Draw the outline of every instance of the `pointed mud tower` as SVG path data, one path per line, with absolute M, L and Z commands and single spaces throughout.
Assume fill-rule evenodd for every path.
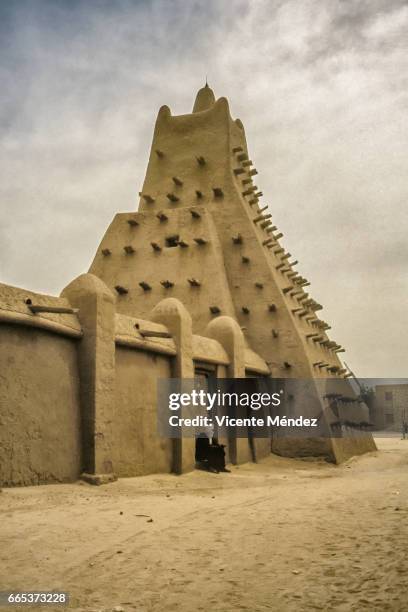
M 216 99 L 211 88 L 207 85 L 198 92 L 191 115 L 173 116 L 166 105 L 160 109 L 156 123 L 146 176 L 140 196 L 138 213 L 117 214 L 107 231 L 90 268 L 117 296 L 116 312 L 126 315 L 147 318 L 159 302 L 166 298 L 177 298 L 191 315 L 193 333 L 203 335 L 216 317 L 229 316 L 242 328 L 247 348 L 257 353 L 268 364 L 272 378 L 316 379 L 316 391 L 312 403 L 322 404 L 317 378 L 344 379 L 346 394 L 353 395 L 338 356 L 344 349 L 326 336 L 329 326 L 316 313 L 322 308 L 308 293 L 308 282 L 295 268 L 296 262 L 281 244 L 282 236 L 266 206 L 260 203 L 262 193 L 255 183 L 257 172 L 248 153 L 244 129 L 240 120 L 231 118 L 228 102 L 225 98 Z M 273 450 L 288 455 L 323 454 L 339 462 L 347 456 L 375 449 L 371 435 L 356 439 L 341 437 L 307 441 L 273 440 Z

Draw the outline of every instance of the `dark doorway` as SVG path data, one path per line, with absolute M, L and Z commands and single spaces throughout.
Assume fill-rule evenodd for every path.
M 219 443 L 216 423 L 211 427 L 203 428 L 196 433 L 195 448 L 195 452 L 196 468 L 216 473 L 221 472 L 228 472 L 225 466 L 225 446 Z M 195 367 L 195 378 L 197 382 L 197 390 L 203 390 L 210 393 L 216 391 L 216 370 L 204 367 Z

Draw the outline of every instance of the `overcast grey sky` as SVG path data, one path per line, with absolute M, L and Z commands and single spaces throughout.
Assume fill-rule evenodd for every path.
M 325 306 L 320 316 L 332 324 L 331 336 L 346 347 L 345 361 L 361 376 L 406 376 L 408 356 L 407 310 L 408 262 L 408 2 L 400 0 L 166 0 L 147 2 L 132 0 L 8 0 L 0 3 L 0 168 L 0 281 L 42 292 L 58 294 L 70 280 L 87 270 L 105 229 L 116 212 L 134 210 L 144 176 L 156 114 L 162 103 L 170 106 L 173 114 L 190 113 L 196 91 L 207 77 L 217 97 L 227 96 L 233 116 L 243 121 L 251 154 L 259 172 L 258 184 L 284 237 L 284 246 L 300 260 L 299 271 L 312 282 L 311 295 Z

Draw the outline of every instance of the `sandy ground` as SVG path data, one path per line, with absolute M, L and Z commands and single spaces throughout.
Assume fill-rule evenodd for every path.
M 71 593 L 70 609 L 89 612 L 118 610 L 144 612 L 212 610 L 226 612 L 246 610 L 251 612 L 269 610 L 278 611 L 408 611 L 408 442 L 395 439 L 377 439 L 379 451 L 337 466 L 315 461 L 303 461 L 271 457 L 257 465 L 249 464 L 233 468 L 231 474 L 215 475 L 197 471 L 180 477 L 165 475 L 127 479 L 102 487 L 93 487 L 87 484 L 55 485 L 4 490 L 0 495 L 0 589 L 61 589 Z M 51 606 L 44 609 L 61 611 L 61 607 Z

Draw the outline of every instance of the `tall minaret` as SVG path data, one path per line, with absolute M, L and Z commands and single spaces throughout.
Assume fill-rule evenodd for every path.
M 224 314 L 234 317 L 242 328 L 248 345 L 269 363 L 273 377 L 343 377 L 346 371 L 337 357 L 341 347 L 327 336 L 328 325 L 315 314 L 321 308 L 308 293 L 308 283 L 295 268 L 297 264 L 281 243 L 282 234 L 274 224 L 272 213 L 268 206 L 261 203 L 262 193 L 256 184 L 257 172 L 248 154 L 244 129 L 240 119 L 232 120 L 226 98 L 217 99 L 207 84 L 197 92 L 192 114 L 173 116 L 166 105 L 158 112 L 145 180 L 141 191 L 138 212 L 116 215 L 99 248 L 90 270 L 118 293 L 118 311 L 125 314 L 147 318 L 155 305 L 166 296 L 177 297 L 191 313 L 195 333 L 200 334 L 214 317 Z

